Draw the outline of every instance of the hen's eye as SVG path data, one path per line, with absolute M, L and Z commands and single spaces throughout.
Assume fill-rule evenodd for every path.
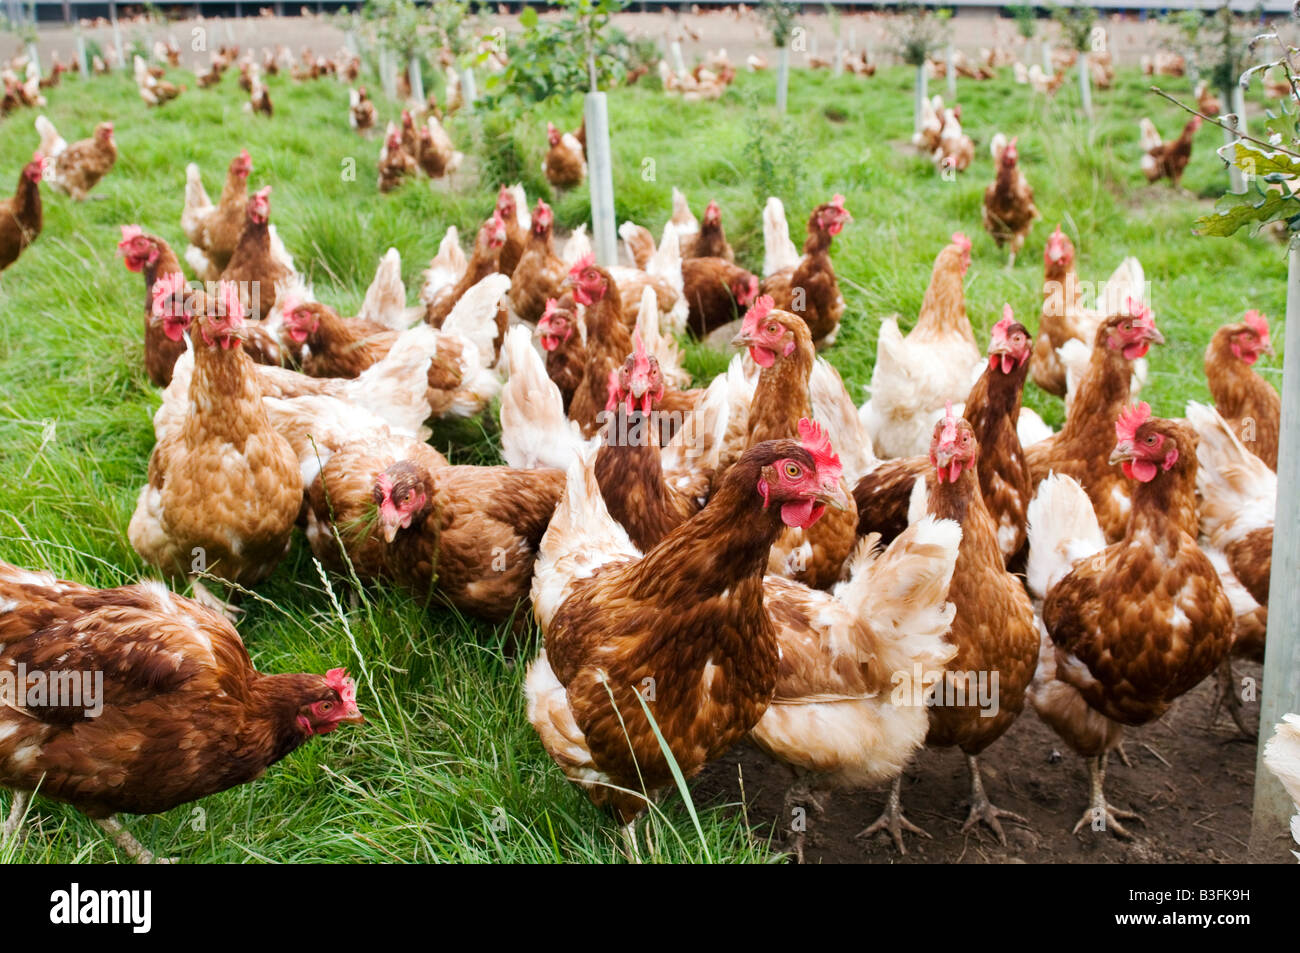
M 1155 445 L 1157 441 L 1157 437 L 1155 434 L 1147 435 L 1146 442 L 1149 445 Z
M 327 701 L 320 704 L 319 709 L 322 714 L 327 713 L 333 709 L 333 703 Z
M 779 330 L 777 325 L 774 323 L 768 325 L 767 330 L 767 334 L 776 334 Z
M 797 478 L 801 472 L 800 468 L 795 464 L 791 463 L 787 463 L 785 467 L 785 472 L 788 477 L 793 478 Z

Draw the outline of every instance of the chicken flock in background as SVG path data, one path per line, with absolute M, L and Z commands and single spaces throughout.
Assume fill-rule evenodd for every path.
M 112 719 L 71 723 L 42 708 L 0 714 L 0 783 L 17 793 L 2 835 L 16 836 L 35 788 L 94 817 L 131 858 L 155 859 L 112 815 L 158 812 L 250 780 L 311 737 L 363 720 L 349 676 L 257 673 L 235 629 L 245 596 L 279 568 L 298 531 L 326 569 L 503 626 L 520 647 L 535 620 L 542 646 L 526 664 L 523 706 L 542 746 L 568 778 L 616 818 L 630 858 L 655 850 L 635 826 L 653 798 L 746 739 L 791 773 L 784 808 L 823 812 L 830 792 L 889 786 L 883 814 L 860 835 L 929 836 L 904 815 L 902 773 L 927 748 L 960 747 L 969 768 L 970 806 L 962 830 L 1029 822 L 994 803 L 980 764 L 1028 706 L 1089 766 L 1088 803 L 1079 824 L 1127 838 L 1136 815 L 1112 802 L 1104 772 L 1127 727 L 1152 723 L 1205 678 L 1217 678 L 1230 716 L 1248 733 L 1232 684 L 1232 659 L 1262 656 L 1267 616 L 1281 400 L 1254 365 L 1271 347 L 1267 318 L 1253 310 L 1217 330 L 1204 357 L 1212 404 L 1189 403 L 1184 420 L 1158 419 L 1138 397 L 1150 346 L 1162 344 L 1139 261 L 1126 257 L 1093 303 L 1084 303 L 1071 240 L 1059 225 L 1046 237 L 1037 332 L 1006 305 L 981 350 L 965 300 L 973 243 L 960 230 L 939 247 L 918 315 L 881 319 L 868 400 L 860 405 L 828 359 L 847 314 L 833 260 L 836 240 L 855 220 L 839 193 L 807 210 L 802 244 L 795 243 L 781 198 L 764 203 L 762 272 L 746 270 L 726 236 L 727 210 L 710 197 L 699 216 L 676 188 L 659 223 L 622 222 L 617 261 L 598 262 L 585 228 L 559 234 L 552 205 L 504 182 L 471 235 L 448 228 L 410 303 L 397 248 L 381 257 L 357 315 L 319 299 L 273 225 L 272 185 L 256 180 L 248 149 L 231 158 L 215 203 L 196 164 L 185 167 L 181 256 L 149 226 L 123 223 L 116 251 L 143 287 L 143 365 L 161 400 L 128 540 L 165 580 L 103 591 L 0 563 L 0 665 L 42 664 L 61 655 L 112 673 Z M 42 230 L 41 179 L 76 201 L 86 199 L 118 159 L 112 122 L 69 146 L 43 114 L 34 121 L 41 145 L 0 210 L 0 268 L 10 265 Z M 382 127 L 351 56 L 220 48 L 196 84 L 206 89 L 234 66 L 253 111 L 273 116 L 262 74 L 348 84 L 348 125 L 361 136 Z M 444 101 L 412 102 L 381 129 L 377 189 L 454 176 L 463 163 L 442 121 L 465 103 L 450 81 Z M 996 178 L 983 192 L 983 226 L 1013 264 L 1040 215 L 1013 135 L 990 143 Z M 497 401 L 503 465 L 457 465 L 427 442 L 438 419 L 479 417 Z M 912 143 L 942 172 L 966 170 L 976 155 L 957 106 L 932 98 Z M 587 175 L 585 125 L 568 133 L 549 122 L 541 172 L 556 193 L 582 187 Z M 668 94 L 716 99 L 736 76 L 723 49 L 691 73 L 660 65 Z M 1142 172 L 1179 183 L 1199 123 L 1168 144 L 1144 121 Z M 682 363 L 681 335 L 734 351 L 724 372 L 696 382 Z M 184 92 L 138 56 L 132 65 L 142 99 L 156 107 Z M 1295 715 L 1271 743 L 1269 765 L 1297 791 Z M 1065 423 L 1056 433 L 1022 403 L 1026 381 L 1065 400 Z M 984 78 L 1012 60 L 994 50 L 950 63 L 961 76 Z M 973 673 L 996 675 L 994 718 L 965 696 Z M 785 846 L 802 861 L 808 834 L 797 830 Z M 138 687 L 163 655 L 170 671 Z M 1094 62 L 1094 80 L 1108 82 L 1109 57 Z M 174 68 L 177 53 L 162 44 L 154 57 Z M 897 673 L 924 673 L 899 693 Z

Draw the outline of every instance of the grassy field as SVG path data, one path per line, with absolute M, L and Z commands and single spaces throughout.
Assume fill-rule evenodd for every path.
M 1079 123 L 1073 83 L 1050 102 L 1005 79 L 959 86 L 966 126 L 979 148 L 975 166 L 951 183 L 903 146 L 911 130 L 911 71 L 897 67 L 869 80 L 798 71 L 792 79 L 789 123 L 779 131 L 769 116 L 773 77 L 744 75 L 719 103 L 683 105 L 648 85 L 610 94 L 618 214 L 659 230 L 668 213 L 670 187 L 682 187 L 699 213 L 710 197 L 720 201 L 729 238 L 745 265 L 757 271 L 763 259 L 760 212 L 767 187 L 779 188 L 798 238 L 809 209 L 839 191 L 856 220 L 837 239 L 832 254 L 848 306 L 839 343 L 829 355 L 859 399 L 869 377 L 880 316 L 915 317 L 937 252 L 956 229 L 973 238 L 973 265 L 967 279 L 969 313 L 983 341 L 1006 301 L 1030 327 L 1037 326 L 1044 239 L 1059 220 L 1078 248 L 1080 277 L 1102 281 L 1126 253 L 1143 261 L 1167 347 L 1153 351 L 1146 397 L 1159 414 L 1179 414 L 1186 399 L 1207 397 L 1200 360 L 1214 327 L 1253 306 L 1272 317 L 1279 346 L 1284 298 L 1284 249 L 1271 239 L 1225 240 L 1192 237 L 1191 222 L 1222 192 L 1227 176 L 1213 151 L 1220 131 L 1203 129 L 1181 193 L 1146 185 L 1138 169 L 1137 119 L 1150 114 L 1166 138 L 1177 134 L 1185 116 L 1151 94 L 1137 73 L 1122 74 L 1115 90 L 1096 93 L 1097 125 Z M 153 441 L 150 416 L 159 402 L 142 369 L 141 282 L 115 255 L 119 224 L 137 222 L 181 249 L 184 164 L 198 161 L 214 196 L 230 157 L 246 146 L 254 159 L 253 185 L 274 185 L 272 219 L 321 299 L 353 314 L 385 248 L 400 248 L 410 293 L 448 224 L 467 237 L 490 210 L 495 192 L 478 139 L 483 118 L 459 116 L 449 125 L 469 167 L 448 187 L 421 181 L 385 197 L 375 190 L 378 138 L 359 139 L 346 125 L 347 89 L 332 80 L 303 85 L 271 78 L 276 118 L 251 117 L 231 76 L 217 90 L 192 90 L 163 110 L 147 111 L 128 76 L 66 81 L 50 92 L 48 114 L 70 142 L 104 119 L 115 120 L 121 158 L 92 201 L 79 205 L 45 190 L 45 232 L 0 279 L 0 559 L 106 587 L 149 575 L 125 534 Z M 252 784 L 158 816 L 125 819 L 150 849 L 190 862 L 297 861 L 620 861 L 616 830 L 551 764 L 524 718 L 521 669 L 502 650 L 506 631 L 413 604 L 409 598 L 322 579 L 301 539 L 249 608 L 240 629 L 258 667 L 267 672 L 352 668 L 369 725 L 311 742 Z M 981 193 L 993 175 L 986 144 L 997 130 L 1020 134 L 1021 160 L 1044 216 L 1012 271 L 980 226 Z M 752 838 L 736 805 L 699 804 L 701 834 L 675 793 L 650 821 L 660 860 L 753 862 L 780 856 Z M 0 860 L 35 862 L 109 861 L 120 857 L 98 829 L 70 808 L 37 799 L 25 842 L 0 851 Z M 506 124 L 531 198 L 538 194 L 546 120 L 574 128 L 581 103 L 550 103 Z M 456 462 L 500 462 L 491 417 L 438 429 L 434 442 Z M 0 165 L 5 193 L 37 143 L 28 111 L 0 123 Z M 585 220 L 589 201 L 581 189 L 555 207 L 562 230 Z M 702 380 L 723 367 L 727 356 L 690 348 L 690 367 Z M 1026 401 L 1057 424 L 1062 407 L 1030 386 Z M 511 159 L 494 138 L 490 170 Z M 1170 91 L 1189 96 L 1186 80 L 1169 80 Z M 1262 371 L 1281 381 L 1276 359 Z

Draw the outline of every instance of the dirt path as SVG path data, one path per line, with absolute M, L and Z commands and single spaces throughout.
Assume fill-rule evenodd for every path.
M 1256 745 L 1241 739 L 1224 713 L 1214 727 L 1207 725 L 1214 689 L 1212 678 L 1179 700 L 1160 722 L 1127 732 L 1126 750 L 1133 765 L 1127 768 L 1112 755 L 1106 778 L 1107 795 L 1117 807 L 1139 811 L 1147 822 L 1129 827 L 1136 837 L 1131 843 L 1086 829 L 1075 836 L 1069 832 L 1088 802 L 1087 766 L 1029 709 L 982 757 L 985 789 L 993 804 L 1027 817 L 1032 829 L 1003 821 L 1008 843 L 1004 848 L 987 829 L 962 835 L 969 781 L 964 757 L 957 748 L 922 751 L 904 775 L 903 802 L 906 816 L 933 836 L 933 841 L 906 834 L 907 857 L 901 857 L 883 833 L 861 841 L 854 836 L 880 815 L 887 791 L 831 794 L 823 817 L 809 816 L 807 863 L 1219 863 L 1244 861 L 1249 838 Z M 697 801 L 740 803 L 742 779 L 751 825 L 764 837 L 779 823 L 790 772 L 747 744 L 708 768 L 692 786 Z M 1261 676 L 1258 664 L 1236 661 L 1237 678 Z M 1246 705 L 1247 719 L 1257 719 L 1258 704 Z
M 183 64 L 189 69 L 208 63 L 207 51 L 227 42 L 260 49 L 282 42 L 296 52 L 305 45 L 320 53 L 331 53 L 343 46 L 343 34 L 322 16 L 260 17 L 176 21 L 166 24 L 121 20 L 122 44 L 126 46 L 138 35 L 151 48 L 154 40 L 172 37 L 183 50 Z M 666 53 L 672 40 L 679 40 L 688 66 L 709 52 L 725 46 L 733 62 L 739 64 L 751 53 L 771 56 L 771 37 L 751 6 L 739 14 L 732 8 L 680 14 L 676 12 L 627 12 L 614 17 L 616 25 L 628 34 L 657 39 Z M 1040 19 L 1039 36 L 1031 49 L 1019 38 L 1012 21 L 987 10 L 962 10 L 953 21 L 949 34 L 955 47 L 973 56 L 982 48 L 1002 45 L 1027 62 L 1041 60 L 1038 40 L 1057 37 L 1057 26 Z M 1142 22 L 1133 16 L 1112 15 L 1104 19 L 1114 57 L 1119 65 L 1133 65 L 1174 34 L 1152 18 Z M 841 43 L 893 63 L 891 25 L 895 16 L 871 13 L 842 14 L 837 21 Z M 792 65 L 799 67 L 812 55 L 830 56 L 835 48 L 835 24 L 823 14 L 806 13 L 797 22 L 805 32 L 801 43 L 792 43 Z M 65 62 L 75 55 L 74 29 L 60 25 L 42 25 L 40 47 L 43 58 L 55 50 Z M 517 17 L 493 15 L 484 19 L 486 31 L 499 25 L 510 31 L 519 30 Z M 108 26 L 88 27 L 85 34 L 107 48 L 114 36 Z M 194 51 L 195 30 L 205 31 L 203 50 Z M 0 44 L 0 54 L 9 55 L 13 42 Z

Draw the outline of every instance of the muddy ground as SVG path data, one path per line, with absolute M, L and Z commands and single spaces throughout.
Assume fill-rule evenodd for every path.
M 859 841 L 856 835 L 880 816 L 888 789 L 835 793 L 825 799 L 822 819 L 810 813 L 805 858 L 807 863 L 1224 863 L 1246 861 L 1255 777 L 1255 742 L 1244 740 L 1224 711 L 1210 726 L 1215 681 L 1211 678 L 1181 698 L 1159 722 L 1127 731 L 1125 746 L 1132 768 L 1112 755 L 1106 775 L 1106 793 L 1112 805 L 1139 812 L 1147 824 L 1131 823 L 1132 842 L 1085 828 L 1076 835 L 1070 832 L 1088 804 L 1088 767 L 1029 708 L 982 757 L 985 791 L 993 804 L 1028 818 L 1029 827 L 1003 819 L 1006 847 L 987 828 L 961 833 L 971 786 L 965 758 L 958 749 L 927 749 L 917 755 L 903 777 L 904 814 L 931 834 L 933 841 L 906 834 L 907 856 L 902 858 L 884 832 Z M 790 771 L 749 745 L 743 745 L 699 775 L 692 788 L 696 801 L 740 803 L 742 783 L 754 835 L 766 837 L 787 822 L 781 816 Z M 1235 660 L 1237 679 L 1261 677 L 1259 664 Z M 1243 706 L 1249 724 L 1258 719 L 1258 704 Z
M 900 856 L 885 833 L 858 840 L 855 835 L 881 815 L 888 788 L 862 792 L 836 792 L 823 800 L 826 811 L 821 819 L 810 813 L 805 858 L 807 863 L 1218 863 L 1245 861 L 1249 842 L 1256 746 L 1242 737 L 1225 713 L 1209 725 L 1215 682 L 1211 678 L 1183 697 L 1156 723 L 1125 733 L 1130 768 L 1111 755 L 1105 792 L 1114 806 L 1139 812 L 1147 822 L 1128 825 L 1135 838 L 1128 842 L 1086 828 L 1076 835 L 1070 832 L 1088 803 L 1088 768 L 1029 708 L 981 758 L 986 793 L 994 805 L 1026 817 L 1030 828 L 1003 819 L 1006 847 L 986 828 L 962 834 L 970 783 L 964 756 L 958 749 L 927 749 L 918 754 L 903 776 L 904 815 L 931 834 L 932 840 L 905 834 L 906 856 Z M 745 744 L 704 771 L 691 788 L 696 800 L 717 803 L 740 803 L 742 779 L 749 820 L 757 835 L 765 837 L 787 823 L 780 815 L 790 772 Z M 1238 678 L 1260 678 L 1260 665 L 1239 660 L 1234 663 Z M 1257 703 L 1243 707 L 1249 724 L 1258 719 Z

